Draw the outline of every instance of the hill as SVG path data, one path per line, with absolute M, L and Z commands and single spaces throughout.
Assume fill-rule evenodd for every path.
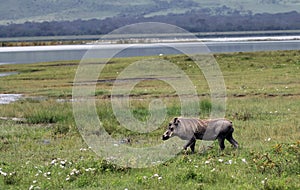
M 13 24 L 0 26 L 0 37 L 18 37 L 25 36 L 29 37 L 36 36 L 57 36 L 80 35 L 97 35 L 106 34 L 116 29 L 126 25 L 143 22 L 161 22 L 175 25 L 185 29 L 188 31 L 197 33 L 200 32 L 221 32 L 244 31 L 273 31 L 300 30 L 300 14 L 295 11 L 284 13 L 268 14 L 270 13 L 256 14 L 243 14 L 242 12 L 236 11 L 232 12 L 232 8 L 224 7 L 220 11 L 219 15 L 212 15 L 210 10 L 205 9 L 198 11 L 192 11 L 181 14 L 173 14 L 161 15 L 150 17 L 137 16 L 127 15 L 117 16 L 100 20 L 100 19 L 81 20 L 69 21 L 54 21 L 50 22 L 46 21 L 41 23 L 35 22 L 26 22 L 23 24 Z
M 246 0 L 237 2 L 233 0 L 216 0 L 212 1 L 208 0 L 133 0 L 129 1 L 123 0 L 116 0 L 112 1 L 102 0 L 90 0 L 86 1 L 82 0 L 45 0 L 41 1 L 33 0 L 12 0 L 8 1 L 0 0 L 1 4 L 0 9 L 0 25 L 5 25 L 13 23 L 37 22 L 52 21 L 71 21 L 80 19 L 84 20 L 93 19 L 103 19 L 112 17 L 125 15 L 129 16 L 150 17 L 171 14 L 180 14 L 191 11 L 196 11 L 202 9 L 210 9 L 213 14 L 223 14 L 222 7 L 225 6 L 231 9 L 248 14 L 251 13 L 255 14 L 258 13 L 277 13 L 295 11 L 299 11 L 300 7 L 300 0 Z

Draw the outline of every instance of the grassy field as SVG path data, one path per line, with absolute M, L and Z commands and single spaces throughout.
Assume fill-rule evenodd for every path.
M 0 93 L 8 93 L 23 94 L 23 99 L 7 105 L 0 105 L 0 117 L 9 118 L 0 120 L 0 189 L 147 189 L 273 189 L 299 189 L 300 172 L 300 74 L 300 51 L 277 51 L 274 52 L 238 53 L 218 54 L 214 55 L 223 73 L 227 91 L 226 117 L 233 121 L 235 129 L 234 135 L 240 146 L 238 150 L 232 149 L 227 141 L 225 151 L 220 152 L 216 141 L 211 149 L 203 152 L 200 145 L 200 140 L 196 145 L 196 154 L 181 152 L 173 158 L 162 164 L 145 168 L 133 168 L 117 165 L 96 155 L 85 142 L 78 131 L 74 119 L 71 102 L 73 82 L 79 61 L 71 61 L 14 65 L 0 65 L 0 72 L 18 72 L 19 74 L 0 78 Z M 150 133 L 141 134 L 125 129 L 115 120 L 110 103 L 110 95 L 114 80 L 123 69 L 132 63 L 147 58 L 143 57 L 112 59 L 105 67 L 97 83 L 95 95 L 96 99 L 97 112 L 108 133 L 116 139 L 130 139 L 128 146 L 138 147 L 149 146 L 162 143 L 160 139 L 166 124 L 170 118 L 180 115 L 180 104 L 175 92 L 169 85 L 157 80 L 145 80 L 134 87 L 132 91 L 131 107 L 133 115 L 139 120 L 144 121 L 149 117 L 148 104 L 152 98 L 161 98 L 167 106 L 167 118 L 162 126 Z M 200 118 L 208 118 L 211 109 L 210 92 L 203 75 L 196 72 L 197 67 L 188 57 L 181 55 L 163 56 L 162 59 L 172 62 L 190 76 L 200 97 Z M 23 119 L 15 122 L 14 117 Z

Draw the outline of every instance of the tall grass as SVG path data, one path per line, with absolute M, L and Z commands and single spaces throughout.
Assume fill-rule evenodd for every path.
M 24 115 L 28 123 L 33 124 L 47 124 L 63 122 L 72 122 L 73 116 L 73 114 L 71 110 L 71 105 L 68 103 L 56 103 L 55 100 L 51 100 L 53 101 L 49 101 L 37 103 L 25 103 L 27 108 Z

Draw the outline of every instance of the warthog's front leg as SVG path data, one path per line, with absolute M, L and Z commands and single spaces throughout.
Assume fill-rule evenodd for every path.
M 193 137 L 187 142 L 183 148 L 185 149 L 183 150 L 187 150 L 188 147 L 190 147 L 192 152 L 194 153 L 195 146 L 196 140 L 195 136 Z
M 225 142 L 224 144 L 225 137 L 221 136 L 219 136 L 218 139 L 219 145 L 221 150 L 224 150 L 225 148 Z

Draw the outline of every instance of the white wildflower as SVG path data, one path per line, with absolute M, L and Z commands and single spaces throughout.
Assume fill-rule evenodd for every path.
M 260 182 L 263 184 L 265 184 L 267 180 L 267 178 L 266 178 Z
M 217 169 L 214 168 L 210 171 L 213 172 Z
M 158 176 L 158 180 L 161 180 L 162 179 L 161 175 L 159 178 Z
M 51 172 L 47 172 L 42 175 L 45 177 L 49 177 L 47 176 L 51 175 Z
M 244 158 L 240 160 L 243 160 L 241 161 L 247 164 L 247 162 L 245 158 Z
M 55 165 L 57 161 L 58 160 L 54 159 L 51 161 L 51 165 Z
M 93 168 L 88 168 L 84 170 L 87 172 L 92 171 L 94 171 L 97 169 Z
M 265 141 L 269 141 L 267 142 L 271 141 L 271 138 L 270 137 L 268 138 L 266 138 Z
M 64 160 L 60 161 L 60 167 L 63 168 L 66 166 L 67 160 Z
M 35 180 L 32 182 L 33 184 L 37 183 L 37 180 Z
M 7 173 L 0 170 L 0 174 L 4 176 L 7 176 Z
M 231 165 L 232 164 L 232 160 L 227 160 L 229 161 L 225 163 Z
M 155 174 L 151 177 L 159 177 L 159 175 L 157 174 Z
M 77 176 L 80 172 L 80 171 L 74 168 L 70 173 L 71 176 L 76 174 Z
M 208 160 L 204 162 L 206 163 L 204 164 L 209 164 L 211 162 Z
M 223 159 L 218 159 L 218 161 L 222 163 L 223 161 Z

